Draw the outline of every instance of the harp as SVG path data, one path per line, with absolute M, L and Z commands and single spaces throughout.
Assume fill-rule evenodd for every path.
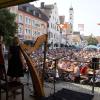
M 44 77 L 44 72 L 45 62 L 46 56 L 47 42 L 47 34 L 46 34 L 39 36 L 36 40 L 33 47 L 30 46 L 25 44 L 20 44 L 20 48 L 21 52 L 25 59 L 29 70 L 32 81 L 33 88 L 35 92 L 36 96 L 36 99 L 38 99 L 45 96 L 44 90 L 43 87 L 43 79 L 41 80 L 35 67 L 35 63 L 34 59 L 33 59 L 29 56 L 31 53 L 36 51 L 40 46 L 40 45 L 44 43 L 44 59 L 43 68 L 43 72 L 41 73 L 43 73 L 42 77 Z

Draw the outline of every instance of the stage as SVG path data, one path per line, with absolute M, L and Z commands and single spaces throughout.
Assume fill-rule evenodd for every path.
M 71 90 L 63 88 L 63 89 L 60 90 L 54 94 L 51 95 L 51 96 L 41 99 L 44 100 L 93 100 L 93 98 L 94 96 L 89 94 L 78 92 Z

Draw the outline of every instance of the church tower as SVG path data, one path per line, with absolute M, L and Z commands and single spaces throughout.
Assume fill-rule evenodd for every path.
M 74 15 L 74 11 L 72 5 L 69 9 L 69 18 L 70 30 L 70 34 L 73 34 L 73 25 Z

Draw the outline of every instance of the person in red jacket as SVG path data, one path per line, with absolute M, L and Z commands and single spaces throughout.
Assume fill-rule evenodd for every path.
M 87 75 L 88 73 L 89 68 L 89 64 L 85 64 L 85 65 L 81 67 L 80 72 L 81 75 Z
M 90 68 L 90 64 L 88 63 L 87 63 L 83 66 L 82 67 L 80 70 L 81 79 L 83 79 L 79 82 L 84 83 L 88 83 L 89 82 L 89 78 L 88 73 Z

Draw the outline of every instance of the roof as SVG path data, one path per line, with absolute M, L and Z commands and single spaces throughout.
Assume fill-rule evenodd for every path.
M 49 5 L 46 4 L 45 6 L 44 2 L 41 2 L 41 5 L 40 10 L 49 18 L 51 15 L 52 9 L 54 9 L 54 4 L 47 4 Z
M 45 5 L 45 7 L 43 8 L 48 9 L 54 9 L 54 5 L 50 4 L 52 5 Z
M 21 4 L 30 2 L 35 1 L 37 0 L 0 0 L 0 8 L 3 8 L 12 6 Z
M 40 9 L 36 7 L 35 6 L 28 3 L 24 4 L 18 6 L 18 10 L 20 10 L 27 13 L 31 15 L 39 18 L 42 19 L 42 20 L 47 22 L 48 21 L 48 17 L 43 13 L 42 13 Z M 35 14 L 34 12 L 35 10 Z

